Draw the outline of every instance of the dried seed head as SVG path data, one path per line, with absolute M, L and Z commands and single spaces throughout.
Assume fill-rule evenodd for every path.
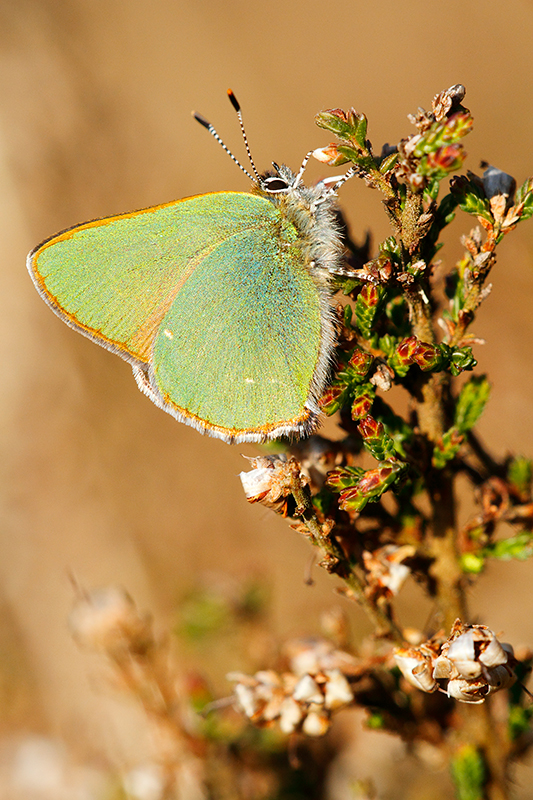
M 392 386 L 392 381 L 394 377 L 394 372 L 387 364 L 379 364 L 370 380 L 371 383 L 384 392 L 386 392 L 390 390 Z
M 435 118 L 438 121 L 444 117 L 449 115 L 451 111 L 455 112 L 460 105 L 466 94 L 466 88 L 461 84 L 457 84 L 440 93 L 434 97 L 432 105 Z
M 107 587 L 89 592 L 81 592 L 71 612 L 68 622 L 72 634 L 80 646 L 112 655 L 122 652 L 132 651 L 136 653 L 143 652 L 154 643 L 149 615 L 140 614 L 130 596 L 119 587 Z
M 248 718 L 252 718 L 255 714 L 259 706 L 259 702 L 255 692 L 251 687 L 242 683 L 237 683 L 234 690 L 236 700 L 240 708 Z
M 460 620 L 456 620 L 447 640 L 435 638 L 419 646 L 395 651 L 395 659 L 404 676 L 412 685 L 429 692 L 439 689 L 446 692 L 450 697 L 463 702 L 480 703 L 489 695 L 511 685 L 516 679 L 514 670 L 515 660 L 512 645 L 500 643 L 494 633 L 487 626 L 479 625 L 465 626 Z
M 290 673 L 279 674 L 271 670 L 260 671 L 251 676 L 238 673 L 228 674 L 228 679 L 236 682 L 234 694 L 235 707 L 256 725 L 268 725 L 275 721 L 279 721 L 280 729 L 285 733 L 291 733 L 298 729 L 311 736 L 322 735 L 329 728 L 331 713 L 353 702 L 354 696 L 347 678 L 340 669 L 334 668 L 311 675 L 307 673 L 300 676 Z
M 484 679 L 468 680 L 460 678 L 454 678 L 448 682 L 447 689 L 447 695 L 451 698 L 464 702 L 476 704 L 484 702 L 488 694 L 489 690 L 487 683 Z
M 291 672 L 297 676 L 301 676 L 307 673 L 313 675 L 335 669 L 340 669 L 345 675 L 353 672 L 357 665 L 356 659 L 350 654 L 335 648 L 334 643 L 326 639 L 309 637 L 290 640 L 284 647 L 284 652 L 289 661 Z
M 478 677 L 483 673 L 484 667 L 492 667 L 506 663 L 508 659 L 508 655 L 503 648 L 492 631 L 485 626 L 475 625 L 467 628 L 451 641 L 446 654 L 457 670 L 459 677 L 470 679 Z

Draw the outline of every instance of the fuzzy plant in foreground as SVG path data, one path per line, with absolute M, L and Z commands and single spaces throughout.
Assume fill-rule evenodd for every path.
M 249 723 L 289 741 L 290 759 L 282 763 L 262 741 L 226 731 L 221 721 L 228 712 L 216 710 L 203 721 L 184 712 L 185 701 L 172 694 L 168 704 L 153 714 L 174 719 L 176 753 L 169 772 L 175 777 L 185 751 L 203 797 L 287 797 L 319 797 L 329 757 L 313 758 L 321 777 L 297 788 L 285 763 L 299 764 L 293 748 L 328 732 L 332 717 L 345 707 L 365 708 L 370 727 L 397 734 L 411 744 L 428 742 L 447 756 L 460 800 L 510 797 L 511 765 L 530 748 L 532 706 L 523 688 L 532 655 L 516 652 L 484 624 L 472 624 L 467 609 L 467 591 L 490 559 L 528 558 L 533 552 L 532 461 L 520 456 L 498 460 L 480 441 L 473 430 L 489 398 L 489 379 L 478 371 L 473 349 L 479 342 L 471 328 L 478 308 L 490 294 L 489 275 L 496 261 L 496 248 L 505 236 L 533 214 L 533 178 L 517 189 L 514 178 L 487 164 L 481 176 L 468 172 L 459 176 L 466 155 L 461 141 L 472 129 L 472 115 L 463 105 L 465 90 L 460 84 L 435 96 L 430 113 L 420 109 L 410 120 L 415 130 L 395 147 L 386 146 L 376 155 L 367 137 L 367 117 L 355 111 L 329 110 L 316 115 L 317 125 L 336 136 L 336 142 L 313 153 L 318 160 L 333 167 L 351 163 L 369 188 L 379 191 L 393 232 L 373 254 L 347 240 L 345 275 L 338 280 L 338 339 L 336 365 L 321 405 L 325 415 L 336 415 L 344 436 L 334 441 L 315 434 L 272 455 L 258 455 L 241 478 L 247 499 L 286 517 L 320 554 L 320 565 L 344 584 L 343 593 L 361 605 L 374 626 L 373 646 L 357 651 L 340 636 L 337 624 L 330 636 L 287 643 L 279 665 L 268 664 L 252 674 L 234 671 L 232 706 Z M 409 575 L 420 584 L 436 606 L 434 629 L 418 633 L 396 617 L 393 601 Z M 464 253 L 447 276 L 442 296 L 433 279 L 444 230 L 457 218 L 462 224 L 470 215 L 473 227 L 462 239 Z M 464 525 L 459 524 L 455 496 L 458 477 L 467 477 L 480 511 Z M 237 776 L 247 771 L 245 752 L 252 752 L 271 782 L 267 787 L 242 789 Z M 158 645 L 143 627 L 143 653 L 132 643 L 131 652 L 153 665 Z M 392 386 L 401 386 L 409 397 L 408 414 L 400 414 L 386 398 Z M 225 794 L 213 776 L 223 759 L 232 790 Z M 164 797 L 180 796 L 167 774 Z M 501 538 L 500 523 L 511 523 L 513 534 Z M 498 715 L 491 713 L 492 695 L 499 695 Z M 121 647 L 128 653 L 128 634 L 121 629 Z M 126 662 L 113 657 L 116 668 L 124 675 Z M 360 787 L 353 797 L 373 795 Z M 134 685 L 131 693 L 143 697 L 140 686 Z

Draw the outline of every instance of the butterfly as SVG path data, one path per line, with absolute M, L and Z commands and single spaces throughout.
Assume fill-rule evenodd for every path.
M 28 268 L 38 292 L 55 313 L 71 327 L 130 363 L 139 389 L 159 407 L 183 423 L 230 443 L 271 440 L 283 436 L 298 438 L 311 434 L 319 424 L 319 401 L 328 380 L 336 338 L 330 274 L 342 272 L 343 244 L 336 217 L 336 190 L 351 173 L 306 187 L 301 180 L 311 152 L 296 175 L 286 166 L 273 163 L 273 170 L 260 176 L 251 156 L 238 102 L 231 90 L 228 94 L 238 116 L 253 175 L 243 167 L 203 116 L 194 115 L 253 182 L 250 192 L 214 192 L 76 225 L 40 243 L 28 256 Z

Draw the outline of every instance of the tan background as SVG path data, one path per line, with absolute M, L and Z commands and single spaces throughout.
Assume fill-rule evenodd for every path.
M 208 191 L 247 188 L 247 180 L 190 116 L 192 108 L 207 116 L 239 156 L 243 145 L 225 90 L 232 87 L 242 103 L 253 152 L 261 169 L 275 159 L 296 168 L 306 150 L 328 143 L 328 135 L 314 126 L 313 116 L 320 108 L 353 105 L 370 118 L 369 134 L 376 148 L 411 131 L 406 114 L 429 104 L 436 91 L 464 82 L 476 125 L 467 142 L 471 170 L 484 159 L 522 179 L 533 172 L 533 3 L 522 0 L 508 2 L 393 0 L 323 2 L 234 0 L 230 3 L 178 0 L 3 0 L 0 4 L 0 170 L 2 390 L 1 394 L 0 661 L 2 787 L 6 788 L 18 738 L 35 731 L 67 742 L 80 761 L 102 760 L 121 767 L 146 757 L 142 717 L 94 684 L 95 663 L 72 644 L 65 625 L 72 598 L 69 570 L 88 586 L 116 583 L 128 588 L 141 607 L 151 608 L 162 629 L 172 620 L 178 598 L 196 577 L 212 571 L 240 578 L 255 571 L 271 581 L 274 631 L 281 634 L 316 630 L 319 610 L 334 601 L 332 580 L 315 569 L 316 586 L 303 585 L 310 550 L 287 526 L 262 509 L 246 506 L 236 474 L 245 467 L 240 452 L 255 453 L 254 447 L 233 447 L 202 437 L 163 414 L 137 391 L 128 365 L 69 330 L 39 300 L 24 269 L 25 254 L 38 241 L 77 222 Z M 529 223 L 502 246 L 493 294 L 484 307 L 475 330 L 488 341 L 477 353 L 481 369 L 489 369 L 495 390 L 480 429 L 500 455 L 511 448 L 532 455 L 533 224 Z M 533 643 L 532 564 L 491 567 L 472 595 L 472 612 L 511 641 Z M 354 181 L 342 189 L 342 199 L 356 239 L 370 227 L 379 238 L 389 233 L 377 196 Z M 407 588 L 401 611 L 403 624 L 423 624 L 427 609 L 416 608 L 417 591 Z M 520 797 L 533 796 L 530 768 L 517 775 Z M 357 609 L 349 609 L 357 632 L 369 630 Z M 358 778 L 372 770 L 366 762 L 353 767 Z M 314 163 L 307 179 L 317 178 L 323 171 Z M 398 797 L 396 789 L 384 786 L 384 797 Z M 465 217 L 456 230 L 468 231 Z

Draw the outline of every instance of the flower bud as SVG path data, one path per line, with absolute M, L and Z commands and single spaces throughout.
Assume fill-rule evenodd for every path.
M 316 149 L 312 152 L 312 156 L 321 163 L 325 163 L 334 167 L 340 166 L 350 161 L 347 157 L 339 152 L 336 144 L 333 143 L 325 147 Z
M 374 399 L 373 397 L 365 393 L 355 398 L 352 405 L 351 412 L 352 419 L 355 421 L 360 420 L 368 416 L 372 408 Z

